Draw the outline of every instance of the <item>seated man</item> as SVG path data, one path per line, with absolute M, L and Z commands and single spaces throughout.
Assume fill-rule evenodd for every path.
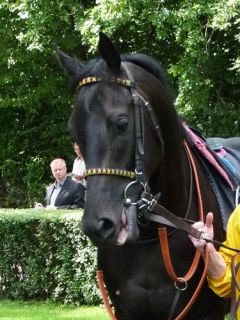
M 61 159 L 62 158 L 57 158 L 52 161 L 50 165 L 52 173 L 55 179 L 55 182 L 47 188 L 47 204 L 46 209 L 74 209 L 83 208 L 84 206 L 85 189 L 83 185 L 73 180 L 67 176 L 67 168 L 65 160 Z M 34 208 L 43 208 L 44 206 L 40 203 L 36 203 Z

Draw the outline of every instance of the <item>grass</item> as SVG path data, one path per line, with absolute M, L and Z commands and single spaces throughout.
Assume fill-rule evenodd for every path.
M 62 305 L 51 302 L 25 302 L 5 300 L 0 300 L 0 320 L 110 320 L 104 307 L 86 307 L 88 306 L 79 307 L 67 305 Z
M 0 300 L 0 320 L 108 320 L 110 319 L 104 307 L 89 307 L 85 306 L 81 307 L 77 307 L 68 305 L 62 305 L 51 302 L 25 302 L 5 300 Z M 227 317 L 224 319 L 227 320 Z

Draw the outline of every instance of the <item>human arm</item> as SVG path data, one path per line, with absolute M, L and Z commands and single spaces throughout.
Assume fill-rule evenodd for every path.
M 55 205 L 57 209 L 77 209 L 82 208 L 84 207 L 85 197 L 85 189 L 83 185 L 81 183 L 68 179 L 64 185 L 64 190 L 60 193 L 58 198 L 56 200 Z
M 39 209 L 44 208 L 43 204 L 38 202 L 35 202 L 34 204 L 34 208 L 37 209 Z
M 190 237 L 195 247 L 199 249 L 202 254 L 205 245 L 207 245 L 209 250 L 209 257 L 208 276 L 207 278 L 209 286 L 215 293 L 221 297 L 228 298 L 231 296 L 232 287 L 232 283 L 231 262 L 234 252 L 231 250 L 221 247 L 220 248 L 219 253 L 210 242 L 206 244 L 206 240 L 200 243 L 195 242 L 199 240 L 197 240 Z M 234 248 L 240 248 L 240 206 L 238 206 L 231 215 L 228 222 L 226 234 L 227 238 L 223 245 Z M 212 214 L 208 214 L 206 218 L 206 224 L 200 223 L 198 222 L 193 225 L 195 227 L 199 230 L 207 233 L 208 238 L 213 238 L 213 218 Z
M 191 236 L 189 236 L 189 237 L 196 249 L 198 249 L 204 258 L 205 245 L 207 247 L 209 260 L 208 265 L 208 276 L 215 278 L 219 278 L 223 276 L 225 272 L 227 267 L 222 255 L 216 250 L 213 244 L 204 240 L 199 240 Z M 206 216 L 206 220 L 205 224 L 202 222 L 197 222 L 193 224 L 193 227 L 204 233 L 209 239 L 213 239 L 214 234 L 213 227 L 213 215 L 210 211 Z
M 67 205 L 56 206 L 55 209 L 68 209 L 66 210 L 79 209 L 84 208 L 84 202 L 81 202 L 81 204 L 77 204 Z
M 73 174 L 72 176 L 74 180 L 78 181 L 82 183 L 83 183 L 83 182 L 85 178 L 85 176 L 83 175 L 79 175 Z
M 230 249 L 225 248 L 221 246 L 219 252 L 222 256 L 226 264 L 226 270 L 223 277 L 219 279 L 215 279 L 210 277 L 208 279 L 209 286 L 221 297 L 231 297 L 232 293 L 232 271 L 231 269 L 232 259 L 235 254 L 235 252 Z M 223 244 L 229 248 L 240 249 L 240 206 L 238 206 L 233 212 L 230 217 L 228 221 L 226 233 L 226 240 Z

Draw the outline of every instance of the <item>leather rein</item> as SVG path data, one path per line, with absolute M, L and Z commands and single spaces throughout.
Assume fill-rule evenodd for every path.
M 151 194 L 147 192 L 147 184 L 145 184 L 143 173 L 144 149 L 144 129 L 143 106 L 147 110 L 161 145 L 163 148 L 163 142 L 160 129 L 150 103 L 143 98 L 136 90 L 136 86 L 126 65 L 122 63 L 124 69 L 127 73 L 128 79 L 122 79 L 113 77 L 106 79 L 95 77 L 90 77 L 83 79 L 79 82 L 79 87 L 95 83 L 100 81 L 113 82 L 126 87 L 130 90 L 134 107 L 135 127 L 135 171 L 130 171 L 121 169 L 107 168 L 90 168 L 85 171 L 85 177 L 93 175 L 113 175 L 121 177 L 126 177 L 132 180 L 127 186 L 124 193 L 125 199 L 125 205 L 135 205 L 139 211 L 147 212 L 147 219 L 162 224 L 176 228 L 185 232 L 200 240 L 201 239 L 208 241 L 215 242 L 211 239 L 205 238 L 203 233 L 197 230 L 181 218 L 176 216 L 165 208 L 157 203 L 157 201 Z M 159 239 L 163 258 L 166 269 L 169 276 L 172 280 L 177 291 L 175 295 L 172 307 L 169 313 L 168 320 L 173 319 L 173 315 L 181 292 L 187 289 L 188 282 L 194 274 L 198 266 L 201 255 L 197 249 L 192 263 L 188 271 L 185 275 L 180 277 L 175 274 L 172 264 L 169 249 L 167 232 L 166 228 L 158 228 Z M 185 140 L 184 147 L 192 168 L 194 176 L 198 199 L 199 213 L 199 220 L 203 221 L 203 208 L 202 199 L 197 170 L 195 164 L 194 159 Z M 206 248 L 205 253 L 205 266 L 199 283 L 192 297 L 181 313 L 174 320 L 183 319 L 195 301 L 200 291 L 206 277 L 208 264 L 208 253 Z M 107 310 L 109 315 L 112 320 L 117 320 L 116 316 L 111 308 L 104 282 L 103 272 L 98 269 L 97 274 L 98 283 L 104 304 Z M 135 184 L 140 184 L 143 190 L 140 200 L 136 204 L 128 196 L 128 190 Z

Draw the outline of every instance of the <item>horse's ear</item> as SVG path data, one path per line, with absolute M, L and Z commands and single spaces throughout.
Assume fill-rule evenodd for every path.
M 59 60 L 60 64 L 67 73 L 67 74 L 73 78 L 75 78 L 79 73 L 81 69 L 81 66 L 77 60 L 69 56 L 63 52 L 57 47 L 56 46 L 55 51 L 57 56 Z
M 100 32 L 99 35 L 99 41 L 98 46 L 99 52 L 104 61 L 108 64 L 107 65 L 111 71 L 115 74 L 119 74 L 120 72 L 121 60 L 120 55 L 118 51 L 112 42 L 104 33 Z

